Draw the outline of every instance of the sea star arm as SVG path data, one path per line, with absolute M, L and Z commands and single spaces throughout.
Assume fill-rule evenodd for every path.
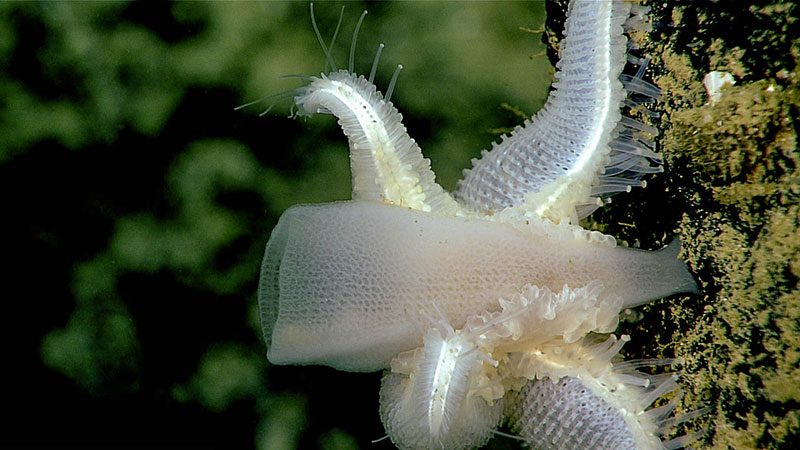
M 575 223 L 598 206 L 602 197 L 643 184 L 639 179 L 642 174 L 661 170 L 659 156 L 652 151 L 652 142 L 641 132 L 648 131 L 655 134 L 655 130 L 635 120 L 621 117 L 620 109 L 630 92 L 646 96 L 658 96 L 658 90 L 638 78 L 620 74 L 627 60 L 625 30 L 642 26 L 642 15 L 628 2 L 571 2 L 554 87 L 543 109 L 523 126 L 518 128 L 479 160 L 473 160 L 473 168 L 465 172 L 465 178 L 459 183 L 455 195 L 458 200 L 473 209 L 484 212 L 499 211 L 508 208 L 516 215 L 547 218 L 557 223 L 568 221 Z
M 314 77 L 295 99 L 301 114 L 330 113 L 336 116 L 349 142 L 353 189 L 352 200 L 379 201 L 416 210 L 457 215 L 462 209 L 445 190 L 437 184 L 429 160 L 423 157 L 420 147 L 408 134 L 402 122 L 402 116 L 390 102 L 385 101 L 383 95 L 364 77 L 342 70 L 318 77 Z

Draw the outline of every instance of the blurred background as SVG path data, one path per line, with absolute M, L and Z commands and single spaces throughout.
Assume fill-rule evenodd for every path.
M 2 404 L 12 417 L 2 425 L 0 444 L 136 446 L 141 445 L 276 449 L 311 448 L 333 449 L 392 448 L 388 440 L 371 444 L 384 435 L 378 416 L 379 373 L 351 374 L 318 367 L 272 367 L 267 362 L 257 313 L 256 288 L 263 249 L 280 214 L 292 204 L 346 200 L 351 194 L 347 143 L 333 117 L 290 120 L 288 100 L 277 104 L 268 115 L 258 117 L 269 103 L 234 111 L 236 106 L 299 86 L 297 79 L 277 80 L 284 74 L 319 75 L 326 61 L 311 27 L 308 3 L 3 2 L 0 8 L 0 179 L 2 184 L 7 272 L 3 331 L 8 352 Z M 452 189 L 469 161 L 519 119 L 504 102 L 531 115 L 543 104 L 552 75 L 540 36 L 519 30 L 540 28 L 544 21 L 544 2 L 347 3 L 333 58 L 346 68 L 352 32 L 362 10 L 370 11 L 360 30 L 355 66 L 358 73 L 368 73 L 379 42 L 386 43 L 375 84 L 384 91 L 397 63 L 405 65 L 392 98 L 446 189 Z M 315 4 L 320 31 L 328 40 L 336 27 L 342 3 Z M 496 438 L 490 446 L 517 446 Z

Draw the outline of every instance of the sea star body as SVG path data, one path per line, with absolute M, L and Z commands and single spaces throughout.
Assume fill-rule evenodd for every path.
M 620 374 L 610 361 L 625 340 L 607 339 L 605 347 L 587 344 L 586 335 L 614 331 L 620 310 L 674 293 L 695 291 L 694 281 L 677 255 L 678 243 L 656 253 L 618 247 L 613 237 L 582 229 L 576 222 L 597 207 L 606 196 L 640 184 L 641 174 L 660 171 L 660 161 L 644 131 L 655 131 L 637 121 L 621 118 L 620 109 L 629 92 L 657 95 L 637 78 L 620 75 L 626 60 L 624 29 L 642 27 L 644 10 L 627 2 L 571 2 L 555 90 L 540 113 L 473 164 L 453 197 L 441 188 L 416 142 L 409 137 L 398 113 L 367 78 L 340 70 L 312 78 L 294 98 L 301 114 L 330 113 L 336 115 L 349 142 L 354 201 L 293 207 L 283 215 L 267 246 L 258 295 L 270 362 L 278 364 L 325 364 L 342 370 L 371 371 L 389 368 L 381 394 L 381 414 L 391 439 L 402 448 L 469 448 L 482 445 L 499 422 L 505 394 L 538 378 L 575 379 L 587 386 L 597 384 L 596 396 L 612 388 L 621 391 L 642 379 L 643 389 L 627 403 L 641 415 L 654 399 L 678 386 L 659 380 Z M 660 443 L 652 417 L 631 435 L 635 445 L 654 447 Z

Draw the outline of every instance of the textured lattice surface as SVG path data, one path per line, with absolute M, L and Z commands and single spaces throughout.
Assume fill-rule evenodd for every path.
M 677 256 L 677 245 L 655 253 L 602 245 L 547 233 L 553 230 L 521 230 L 505 224 L 483 220 L 440 216 L 372 202 L 347 202 L 334 204 L 297 206 L 286 212 L 273 232 L 263 262 L 259 298 L 265 338 L 270 346 L 270 361 L 280 364 L 325 364 L 345 370 L 380 370 L 398 353 L 420 346 L 429 322 L 419 311 L 425 311 L 431 318 L 438 315 L 434 304 L 455 329 L 462 327 L 469 316 L 499 309 L 498 299 L 518 295 L 525 285 L 545 286 L 557 293 L 566 285 L 580 288 L 599 278 L 605 286 L 598 298 L 621 297 L 627 306 L 693 288 L 695 283 Z
M 473 169 L 467 170 L 455 193 L 458 200 L 479 211 L 497 210 L 526 203 L 543 210 L 539 212 L 555 220 L 584 218 L 598 206 L 598 198 L 639 186 L 641 174 L 660 171 L 660 157 L 652 151 L 653 145 L 641 132 L 657 133 L 654 129 L 634 120 L 620 116 L 620 108 L 630 94 L 636 94 L 638 99 L 651 99 L 659 95 L 658 89 L 640 79 L 641 73 L 634 76 L 620 74 L 627 60 L 625 30 L 642 28 L 644 9 L 636 7 L 631 18 L 631 4 L 627 2 L 573 2 L 570 7 L 553 90 L 543 108 L 532 118 L 488 152 L 484 151 L 480 160 L 473 160 Z M 634 104 L 638 101 L 628 97 L 627 103 Z
M 591 392 L 576 378 L 565 377 L 555 383 L 549 379 L 531 381 L 526 384 L 520 392 L 512 391 L 506 403 L 506 413 L 511 428 L 522 437 L 530 441 L 530 447 L 538 450 L 591 449 L 635 450 L 634 441 L 620 412 L 605 401 Z

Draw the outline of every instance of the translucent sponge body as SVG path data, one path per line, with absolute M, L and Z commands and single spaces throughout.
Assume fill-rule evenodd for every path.
M 421 212 L 375 202 L 357 201 L 317 205 L 298 205 L 286 211 L 273 232 L 264 257 L 258 295 L 264 336 L 269 348 L 268 357 L 273 364 L 320 364 L 351 371 L 372 371 L 386 368 L 397 354 L 420 346 L 430 323 L 424 318 L 442 313 L 454 328 L 461 328 L 469 316 L 499 310 L 498 298 L 509 298 L 528 285 L 546 287 L 553 291 L 583 286 L 600 279 L 604 285 L 597 298 L 618 306 L 608 314 L 617 315 L 620 309 L 679 292 L 693 291 L 695 285 L 683 262 L 678 259 L 679 242 L 659 251 L 647 252 L 574 237 L 570 227 L 532 220 L 513 225 L 476 217 L 454 217 Z

